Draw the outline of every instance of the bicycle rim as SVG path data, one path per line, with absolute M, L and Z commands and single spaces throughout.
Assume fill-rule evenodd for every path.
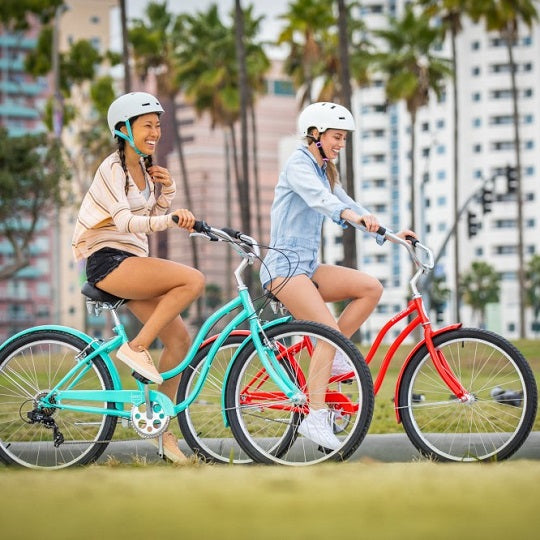
M 106 444 L 100 442 L 110 440 L 116 424 L 116 417 L 59 409 L 54 407 L 44 408 L 39 406 L 39 400 L 64 377 L 77 361 L 75 357 L 87 345 L 81 340 L 67 334 L 50 332 L 24 336 L 14 342 L 4 351 L 0 360 L 0 456 L 7 464 L 16 464 L 31 468 L 59 469 L 78 464 L 85 464 L 95 460 L 104 451 Z M 97 358 L 86 373 L 71 389 L 78 390 L 112 389 L 112 382 L 109 374 L 101 359 Z M 64 440 L 55 447 L 54 440 L 55 430 L 41 422 L 31 423 L 28 414 L 38 410 L 54 423 Z M 83 406 L 88 403 L 77 401 L 74 405 Z M 105 407 L 108 405 L 92 403 L 92 405 Z
M 506 340 L 490 332 L 474 329 L 461 329 L 436 337 L 435 344 L 464 388 L 472 397 L 468 402 L 462 402 L 453 395 L 437 372 L 426 349 L 422 348 L 411 361 L 404 374 L 399 393 L 399 403 L 403 425 L 410 439 L 422 454 L 430 458 L 445 461 L 480 461 L 505 459 L 511 455 L 521 446 L 531 430 L 537 408 L 537 392 L 533 374 L 520 352 Z
M 245 464 L 252 461 L 236 442 L 231 431 L 224 423 L 222 403 L 222 395 L 223 383 L 228 366 L 238 347 L 244 340 L 246 336 L 230 336 L 219 349 L 213 360 L 206 379 L 197 397 L 188 408 L 177 415 L 179 425 L 186 442 L 197 456 L 209 462 L 224 463 Z M 177 398 L 178 402 L 184 401 L 191 393 L 197 383 L 211 347 L 211 343 L 200 349 L 188 368 L 183 372 Z
M 327 461 L 339 461 L 347 459 L 357 448 L 367 432 L 373 411 L 373 392 L 371 376 L 358 350 L 348 339 L 329 328 L 319 324 L 296 321 L 270 329 L 266 334 L 278 347 L 281 352 L 279 358 L 291 377 L 304 392 L 307 388 L 310 361 L 313 348 L 319 341 L 330 343 L 343 353 L 350 362 L 351 370 L 344 383 L 343 377 L 331 378 L 327 388 L 326 403 L 331 412 L 334 432 L 342 444 L 337 450 L 329 452 L 321 449 L 319 445 L 297 433 L 298 427 L 307 412 L 307 406 L 296 406 L 291 403 L 267 374 L 254 347 L 243 351 L 232 369 L 227 389 L 227 408 L 232 430 L 239 443 L 255 461 L 268 464 L 273 463 L 297 466 L 309 465 Z

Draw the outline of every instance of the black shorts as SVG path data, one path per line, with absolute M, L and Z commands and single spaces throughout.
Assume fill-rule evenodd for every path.
M 137 256 L 131 253 L 113 248 L 105 247 L 91 254 L 86 261 L 86 280 L 92 285 L 94 285 L 103 279 L 119 266 L 121 262 L 127 258 Z

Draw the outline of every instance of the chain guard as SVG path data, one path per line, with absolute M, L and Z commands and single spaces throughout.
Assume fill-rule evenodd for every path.
M 131 412 L 131 420 L 134 430 L 143 438 L 153 438 L 158 436 L 165 432 L 170 422 L 170 417 L 164 413 L 161 407 L 158 403 L 153 403 L 150 415 L 147 415 L 147 408 L 145 402 L 139 406 L 133 406 Z

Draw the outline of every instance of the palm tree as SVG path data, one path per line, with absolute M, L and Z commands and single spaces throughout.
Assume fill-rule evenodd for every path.
M 374 31 L 374 35 L 380 38 L 384 41 L 388 50 L 374 55 L 377 68 L 386 76 L 386 95 L 388 102 L 393 103 L 401 100 L 405 101 L 411 124 L 410 199 L 411 214 L 410 225 L 414 231 L 416 225 L 415 166 L 416 136 L 416 120 L 418 110 L 429 103 L 430 91 L 434 91 L 437 97 L 441 96 L 444 86 L 444 80 L 452 73 L 447 59 L 435 56 L 432 52 L 435 46 L 441 43 L 442 37 L 441 29 L 431 26 L 429 17 L 422 14 L 417 16 L 409 4 L 401 18 L 390 17 L 388 28 Z
M 520 120 L 518 104 L 518 92 L 516 78 L 516 64 L 514 54 L 514 48 L 519 36 L 519 26 L 521 22 L 530 29 L 539 18 L 536 6 L 538 0 L 478 0 L 472 3 L 471 16 L 475 22 L 483 20 L 488 32 L 497 31 L 506 45 L 510 69 L 512 96 L 514 135 L 514 144 L 516 159 L 517 187 L 516 191 L 518 227 L 518 278 L 519 300 L 519 326 L 520 338 L 524 339 L 526 335 L 525 312 L 525 278 L 523 228 L 523 195 L 521 177 L 521 145 L 519 124 Z
M 145 13 L 145 19 L 136 19 L 132 21 L 132 27 L 127 34 L 133 50 L 136 72 L 142 79 L 146 78 L 151 71 L 155 74 L 159 95 L 167 98 L 172 109 L 171 113 L 167 117 L 172 122 L 175 149 L 178 156 L 185 201 L 187 208 L 193 209 L 189 178 L 184 155 L 183 143 L 176 111 L 176 99 L 180 91 L 177 74 L 179 69 L 177 55 L 177 50 L 184 45 L 184 38 L 181 18 L 168 12 L 166 3 L 150 2 L 146 8 Z M 199 262 L 198 251 L 193 238 L 190 242 L 192 267 L 199 268 Z M 202 299 L 197 299 L 197 317 L 200 321 L 202 313 Z
M 296 0 L 288 5 L 288 11 L 279 18 L 285 21 L 285 26 L 279 35 L 277 41 L 278 45 L 288 44 L 290 51 L 285 61 L 284 70 L 291 78 L 296 89 L 300 89 L 299 103 L 300 109 L 314 101 L 313 90 L 313 84 L 316 78 L 328 71 L 323 68 L 322 53 L 325 44 L 328 40 L 328 31 L 337 23 L 334 15 L 331 2 L 321 2 L 317 0 Z M 319 96 L 319 100 L 324 100 L 324 96 Z
M 250 231 L 248 193 L 238 161 L 237 143 L 235 126 L 240 116 L 240 98 L 238 68 L 236 52 L 235 32 L 221 21 L 217 7 L 214 3 L 206 12 L 200 12 L 195 15 L 185 15 L 183 19 L 186 43 L 178 52 L 179 69 L 177 75 L 187 98 L 199 114 L 209 113 L 212 127 L 223 126 L 229 131 L 233 167 L 237 184 L 238 198 L 241 210 L 241 225 L 244 231 Z M 246 72 L 248 85 L 252 91 L 251 98 L 264 89 L 264 73 L 268 70 L 270 63 L 261 45 L 256 43 L 254 39 L 259 30 L 260 19 L 254 19 L 251 7 L 244 11 L 244 35 L 246 50 Z
M 167 98 L 172 108 L 171 114 L 166 116 L 172 122 L 174 137 L 174 143 L 179 160 L 185 201 L 188 208 L 193 208 L 190 186 L 184 155 L 183 144 L 176 112 L 176 99 L 180 91 L 180 87 L 177 76 L 178 66 L 176 53 L 179 47 L 183 46 L 183 30 L 180 18 L 175 16 L 168 12 L 166 3 L 150 2 L 145 11 L 146 20 L 138 19 L 132 20 L 132 27 L 128 33 L 129 40 L 132 46 L 135 63 L 135 71 L 141 78 L 145 79 L 151 71 L 156 75 L 158 94 Z M 192 259 L 192 264 L 195 268 L 199 268 L 198 253 L 193 238 L 190 243 Z
M 483 329 L 485 326 L 485 312 L 487 304 L 498 302 L 500 293 L 500 276 L 490 264 L 484 262 L 476 261 L 472 263 L 470 270 L 463 275 L 461 281 L 460 288 L 466 303 L 471 306 L 473 313 L 479 314 L 480 325 Z
M 458 34 L 462 31 L 462 16 L 468 13 L 471 7 L 471 0 L 418 0 L 419 5 L 423 7 L 426 15 L 430 17 L 439 17 L 442 23 L 442 27 L 445 33 L 450 35 L 451 49 L 453 106 L 453 149 L 453 221 L 457 224 L 459 217 L 459 153 L 458 149 L 459 133 L 458 73 L 458 61 L 456 49 L 456 42 Z M 458 291 L 459 271 L 459 236 L 455 233 L 454 238 L 454 289 Z M 454 311 L 454 320 L 461 321 L 460 310 L 460 302 L 459 297 L 455 300 Z
M 528 305 L 531 306 L 533 313 L 533 328 L 536 334 L 540 330 L 539 326 L 540 310 L 540 255 L 534 255 L 529 261 L 526 273 L 526 292 Z

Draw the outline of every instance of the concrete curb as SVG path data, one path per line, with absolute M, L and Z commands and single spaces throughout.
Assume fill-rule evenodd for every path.
M 411 443 L 405 434 L 385 434 L 381 435 L 368 435 L 349 461 L 358 461 L 364 459 L 370 459 L 376 461 L 389 463 L 394 462 L 410 462 L 421 460 L 421 456 Z M 137 459 L 144 459 L 148 464 L 160 461 L 155 446 L 142 438 L 140 441 L 117 441 L 110 443 L 97 463 L 103 463 L 112 458 L 124 463 L 130 463 Z M 532 432 L 524 444 L 509 460 L 525 459 L 536 460 L 540 459 L 540 432 Z M 191 451 L 181 439 L 179 443 L 180 448 L 186 455 L 190 455 Z

